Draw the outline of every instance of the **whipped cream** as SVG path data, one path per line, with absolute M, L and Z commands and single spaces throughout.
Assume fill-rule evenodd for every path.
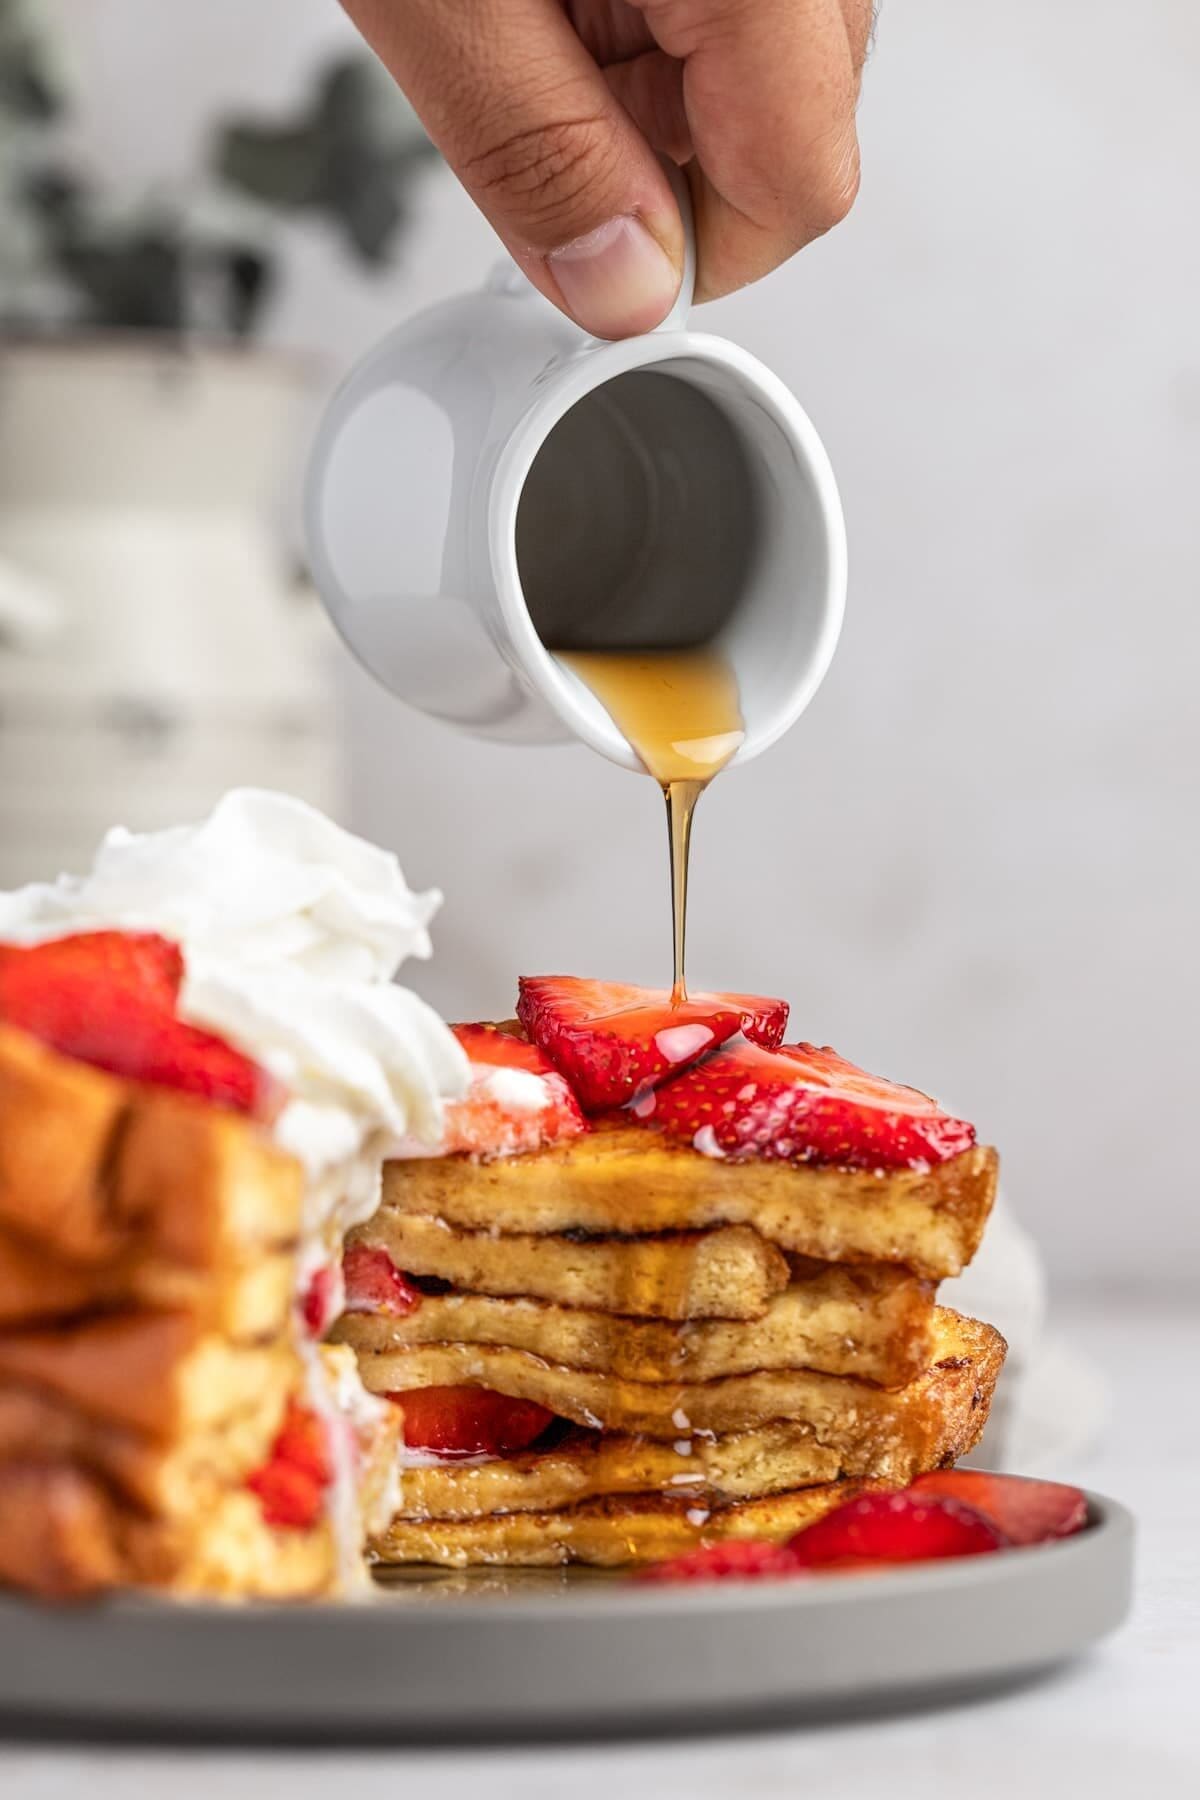
M 378 1202 L 381 1161 L 400 1144 L 436 1146 L 443 1136 L 443 1102 L 467 1091 L 468 1062 L 452 1033 L 430 1006 L 392 979 L 406 958 L 430 956 L 428 928 L 442 895 L 409 890 L 396 857 L 350 834 L 302 801 L 268 791 L 234 790 L 199 824 L 138 835 L 118 827 L 104 838 L 90 872 L 0 895 L 0 940 L 29 942 L 101 927 L 155 931 L 178 942 L 187 963 L 180 1015 L 229 1039 L 279 1079 L 290 1096 L 273 1127 L 278 1144 L 303 1162 L 309 1178 L 307 1228 L 331 1236 L 370 1216 Z

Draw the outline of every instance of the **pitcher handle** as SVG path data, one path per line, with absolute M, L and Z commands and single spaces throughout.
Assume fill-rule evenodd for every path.
M 684 266 L 679 292 L 674 304 L 666 316 L 652 331 L 658 333 L 684 330 L 693 303 L 696 277 L 696 243 L 694 215 L 689 184 L 685 171 L 676 164 L 664 158 L 662 164 L 676 198 L 682 220 L 684 239 Z

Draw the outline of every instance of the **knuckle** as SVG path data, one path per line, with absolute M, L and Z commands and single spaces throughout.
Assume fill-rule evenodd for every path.
M 519 210 L 526 230 L 553 229 L 603 179 L 608 160 L 603 121 L 597 117 L 573 117 L 516 131 L 495 141 L 471 157 L 463 168 L 464 179 L 484 201 Z
M 820 236 L 831 230 L 847 217 L 858 194 L 861 176 L 860 159 L 856 136 L 852 131 L 847 140 L 833 153 L 824 158 L 809 187 L 804 210 L 804 222 L 808 236 Z

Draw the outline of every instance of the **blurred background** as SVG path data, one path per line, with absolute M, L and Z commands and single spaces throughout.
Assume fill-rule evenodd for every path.
M 1196 1281 L 1200 1200 L 1189 1135 L 1197 1073 L 1200 889 L 1200 245 L 1194 192 L 1200 157 L 1200 10 L 1193 0 L 1008 0 L 1004 6 L 885 0 L 861 106 L 864 188 L 849 222 L 757 288 L 705 310 L 703 325 L 743 342 L 795 389 L 825 438 L 844 493 L 852 550 L 849 618 L 835 669 L 800 726 L 771 754 L 716 784 L 698 814 L 689 965 L 698 985 L 787 993 L 798 1032 L 939 1093 L 1004 1147 L 1008 1193 L 1044 1248 L 1055 1283 L 1125 1289 Z M 409 881 L 445 890 L 433 964 L 408 974 L 450 1016 L 505 1015 L 520 972 L 558 968 L 663 983 L 669 960 L 665 835 L 657 790 L 582 750 L 505 750 L 404 712 L 348 661 L 307 590 L 296 522 L 295 487 L 316 406 L 351 360 L 408 312 L 481 280 L 499 254 L 487 227 L 425 145 L 404 104 L 375 86 L 335 0 L 0 0 L 0 885 L 85 863 L 104 824 L 150 825 L 197 815 L 236 780 L 292 787 L 401 853 Z

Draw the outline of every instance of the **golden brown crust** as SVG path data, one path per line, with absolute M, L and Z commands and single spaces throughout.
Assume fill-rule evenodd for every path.
M 218 1271 L 205 1272 L 131 1252 L 107 1261 L 75 1262 L 52 1254 L 47 1248 L 0 1229 L 0 1330 L 48 1324 L 86 1313 L 143 1307 L 160 1310 L 182 1310 L 237 1341 L 262 1339 L 287 1330 L 294 1299 L 295 1262 L 292 1252 L 265 1250 L 254 1258 Z
M 297 1354 L 284 1339 L 257 1346 L 238 1346 L 205 1331 L 190 1315 L 176 1312 L 107 1315 L 59 1329 L 0 1334 L 0 1387 L 13 1383 L 45 1389 L 94 1420 L 115 1423 L 164 1441 L 179 1441 L 188 1434 L 214 1428 L 258 1405 L 273 1406 L 298 1383 Z
M 133 1253 L 203 1271 L 244 1258 L 249 1247 L 292 1244 L 300 1233 L 303 1173 L 298 1163 L 278 1150 L 252 1121 L 181 1094 L 131 1082 L 57 1055 L 24 1034 L 0 1027 L 0 1225 L 29 1242 L 47 1246 L 56 1256 L 80 1262 L 110 1262 Z
M 617 1313 L 678 1321 L 690 1318 L 758 1318 L 789 1282 L 788 1264 L 782 1253 L 747 1226 L 644 1237 L 598 1237 L 579 1240 L 564 1236 L 460 1230 L 440 1219 L 386 1207 L 351 1235 L 350 1242 L 385 1248 L 400 1268 L 418 1276 L 437 1276 L 458 1288 L 496 1297 L 519 1297 Z
M 925 1444 L 925 1461 L 914 1444 L 899 1444 L 875 1459 L 853 1449 L 839 1450 L 818 1444 L 810 1426 L 783 1421 L 718 1438 L 684 1436 L 671 1443 L 575 1430 L 553 1448 L 490 1461 L 434 1464 L 404 1469 L 400 1520 L 469 1519 L 507 1512 L 554 1512 L 586 1501 L 618 1495 L 662 1493 L 709 1507 L 841 1479 L 869 1477 L 904 1486 L 926 1467 L 937 1446 Z
M 102 1485 L 85 1473 L 69 1466 L 32 1461 L 0 1465 L 0 1587 L 12 1587 L 52 1600 L 80 1599 L 120 1584 L 130 1562 L 120 1534 L 120 1516 Z
M 330 1590 L 335 1578 L 331 1532 L 325 1523 L 312 1530 L 276 1530 L 266 1525 L 254 1495 L 232 1489 L 187 1521 L 151 1520 L 118 1500 L 95 1474 L 70 1465 L 40 1462 L 0 1465 L 0 1583 L 50 1599 L 78 1599 L 120 1586 L 154 1586 L 177 1594 L 225 1599 L 314 1597 Z
M 784 1418 L 810 1425 L 818 1443 L 862 1455 L 872 1467 L 891 1452 L 907 1448 L 924 1464 L 964 1455 L 980 1434 L 1005 1350 L 1004 1340 L 989 1326 L 937 1308 L 933 1365 L 903 1389 L 885 1390 L 859 1380 L 807 1370 L 766 1371 L 705 1382 L 631 1382 L 551 1364 L 523 1351 L 453 1343 L 368 1354 L 359 1358 L 364 1383 L 371 1391 L 401 1396 L 406 1389 L 460 1384 L 479 1385 L 545 1406 L 559 1416 L 584 1426 L 672 1441 L 691 1432 L 732 1433 Z
M 222 1490 L 265 1463 L 283 1419 L 284 1395 L 266 1393 L 247 1411 L 226 1421 L 219 1430 L 173 1442 L 153 1438 L 128 1426 L 90 1417 L 42 1388 L 0 1384 L 0 1465 L 41 1460 L 75 1466 L 100 1477 L 116 1496 L 137 1509 L 155 1516 L 179 1515 L 203 1508 Z
M 530 1352 L 548 1361 L 632 1381 L 705 1381 L 770 1369 L 811 1368 L 898 1387 L 913 1379 L 932 1359 L 933 1285 L 899 1268 L 883 1264 L 848 1266 L 805 1263 L 760 1319 L 751 1321 L 705 1320 L 677 1323 L 615 1316 L 608 1312 L 465 1293 L 423 1297 L 415 1311 L 403 1317 L 348 1313 L 340 1321 L 335 1335 L 364 1353 L 443 1342 L 495 1345 Z
M 461 1229 L 507 1233 L 646 1233 L 698 1230 L 720 1225 L 748 1225 L 784 1250 L 830 1262 L 879 1261 L 904 1264 L 931 1280 L 959 1274 L 977 1248 L 994 1198 L 998 1164 L 995 1151 L 980 1145 L 928 1170 L 867 1171 L 755 1161 L 723 1161 L 674 1145 L 649 1129 L 623 1125 L 601 1125 L 585 1136 L 526 1156 L 486 1163 L 457 1157 L 393 1162 L 385 1166 L 383 1196 L 386 1207 L 445 1219 Z
M 866 1489 L 887 1484 L 846 1481 L 814 1486 L 709 1511 L 658 1494 L 590 1501 L 558 1512 L 521 1512 L 460 1521 L 397 1521 L 371 1545 L 383 1564 L 426 1563 L 455 1567 L 489 1564 L 534 1567 L 576 1562 L 601 1567 L 618 1567 L 653 1561 L 726 1539 L 747 1538 L 781 1541 Z

